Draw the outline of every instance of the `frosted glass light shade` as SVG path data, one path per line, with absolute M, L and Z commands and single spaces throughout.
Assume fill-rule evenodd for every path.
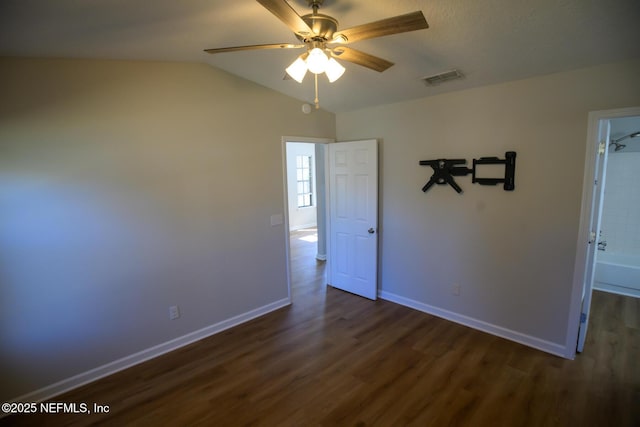
M 325 72 L 330 82 L 333 82 L 340 78 L 345 72 L 345 68 L 337 61 L 333 57 L 328 60 L 327 66 Z
M 325 72 L 329 60 L 326 54 L 319 48 L 315 48 L 310 51 L 307 61 L 306 59 L 308 70 L 315 74 L 319 74 Z
M 286 69 L 287 74 L 299 83 L 301 83 L 306 74 L 307 70 L 307 65 L 304 60 L 299 57 Z

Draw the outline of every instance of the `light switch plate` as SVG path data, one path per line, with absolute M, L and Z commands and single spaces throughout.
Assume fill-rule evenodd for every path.
M 271 226 L 274 226 L 283 224 L 284 221 L 283 214 L 273 214 L 275 215 L 271 215 L 270 220 Z

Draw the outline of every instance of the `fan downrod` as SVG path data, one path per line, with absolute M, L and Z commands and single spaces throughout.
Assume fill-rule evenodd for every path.
M 322 4 L 323 4 L 324 0 L 308 0 L 308 4 L 313 10 L 313 14 L 315 15 Z

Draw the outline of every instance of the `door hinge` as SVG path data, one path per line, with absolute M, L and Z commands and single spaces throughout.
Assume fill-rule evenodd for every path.
M 580 318 L 580 323 L 582 324 L 586 323 L 586 319 L 587 319 L 586 313 L 581 313 Z
M 598 152 L 600 154 L 604 154 L 605 152 L 606 147 L 606 143 L 603 141 L 599 143 Z
M 596 237 L 596 233 L 593 231 L 591 231 L 589 235 L 589 237 L 588 244 L 592 244 L 595 241 Z

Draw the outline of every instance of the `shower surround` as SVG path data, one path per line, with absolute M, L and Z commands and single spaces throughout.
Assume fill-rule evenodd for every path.
M 605 251 L 598 251 L 595 278 L 594 288 L 640 297 L 640 152 L 627 152 L 622 150 L 609 154 L 607 165 L 607 172 L 601 228 L 602 232 L 602 239 L 607 243 Z

